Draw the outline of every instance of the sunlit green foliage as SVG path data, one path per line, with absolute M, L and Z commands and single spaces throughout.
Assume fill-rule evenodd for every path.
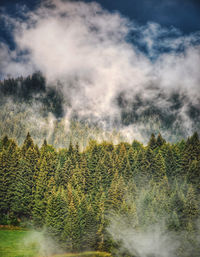
M 109 217 L 116 213 L 128 219 L 131 225 L 137 229 L 143 229 L 148 226 L 165 220 L 167 229 L 174 232 L 187 231 L 187 242 L 193 242 L 195 248 L 197 229 L 196 223 L 200 214 L 199 208 L 200 200 L 199 194 L 200 160 L 200 144 L 197 132 L 186 141 L 178 142 L 174 144 L 167 143 L 160 135 L 156 136 L 152 135 L 147 146 L 135 141 L 131 144 L 123 143 L 115 145 L 109 142 L 96 143 L 93 139 L 84 151 L 80 151 L 79 147 L 69 143 L 69 148 L 57 150 L 45 140 L 40 149 L 35 145 L 29 132 L 24 142 L 20 147 L 11 139 L 5 136 L 0 141 L 0 204 L 1 224 L 20 224 L 20 222 L 29 221 L 37 229 L 45 228 L 47 233 L 64 249 L 71 252 L 84 251 L 91 249 L 102 251 L 111 251 L 115 246 L 106 229 L 109 224 Z

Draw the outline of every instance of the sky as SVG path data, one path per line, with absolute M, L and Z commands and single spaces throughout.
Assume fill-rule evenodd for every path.
M 187 134 L 191 134 L 192 130 L 197 122 L 191 119 L 191 112 L 196 113 L 194 119 L 200 112 L 199 102 L 200 98 L 199 90 L 200 80 L 200 2 L 193 0 L 148 0 L 98 1 L 94 2 L 88 1 L 76 1 L 48 0 L 40 5 L 40 1 L 29 1 L 21 0 L 17 1 L 1 0 L 0 39 L 0 78 L 26 76 L 40 70 L 47 80 L 48 85 L 61 85 L 66 104 L 65 109 L 66 120 L 71 118 L 75 112 L 81 118 L 111 126 L 121 120 L 121 113 L 131 113 L 133 120 L 150 110 L 159 110 L 160 116 L 165 118 L 168 113 L 175 117 L 173 125 L 176 129 L 177 123 L 184 124 Z M 180 105 L 175 104 L 172 95 L 178 94 L 181 101 Z M 135 130 L 142 131 L 138 126 Z M 132 126 L 129 131 L 134 131 Z M 132 125 L 126 122 L 126 126 Z
M 99 3 L 106 9 L 113 11 L 118 11 L 122 14 L 132 19 L 144 24 L 148 21 L 153 21 L 159 23 L 164 26 L 174 26 L 178 28 L 187 33 L 200 29 L 200 0 L 115 0 L 95 0 Z M 19 5 L 25 5 L 31 9 L 35 8 L 42 0 L 0 0 L 0 6 L 5 8 L 14 15 L 17 15 Z M 83 0 L 86 2 L 93 2 L 90 0 Z
M 112 13 L 119 12 L 121 16 L 123 16 L 136 23 L 140 26 L 144 26 L 149 23 L 156 23 L 163 27 L 170 29 L 176 28 L 178 30 L 184 35 L 188 35 L 197 31 L 200 31 L 200 0 L 116 0 L 118 1 L 110 0 L 98 0 L 94 1 L 90 0 L 83 0 L 82 2 L 88 3 L 93 2 L 99 3 L 101 7 L 108 11 Z M 14 49 L 16 45 L 13 39 L 12 34 L 8 26 L 6 26 L 4 18 L 2 19 L 3 14 L 7 14 L 14 18 L 22 17 L 21 13 L 24 12 L 33 11 L 42 3 L 49 1 L 50 0 L 0 0 L 0 42 L 4 42 L 8 45 L 10 49 Z M 130 40 L 133 44 L 135 40 L 130 38 Z M 71 0 L 72 2 L 79 2 L 76 0 Z M 69 3 L 69 0 L 62 0 Z

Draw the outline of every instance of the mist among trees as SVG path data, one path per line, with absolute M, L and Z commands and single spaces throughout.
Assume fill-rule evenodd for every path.
M 74 107 L 74 96 L 71 95 L 74 90 L 79 95 L 82 93 L 76 91 L 76 84 L 66 80 L 67 86 L 58 81 L 54 83 L 48 83 L 40 71 L 26 77 L 8 78 L 0 82 L 0 135 L 6 134 L 10 137 L 15 138 L 20 145 L 29 131 L 38 145 L 42 144 L 43 138 L 47 138 L 48 142 L 56 147 L 68 147 L 71 139 L 74 144 L 79 143 L 80 148 L 84 149 L 88 144 L 91 139 L 101 141 L 106 140 L 116 142 L 126 141 L 131 142 L 134 138 L 138 138 L 142 143 L 147 143 L 149 138 L 152 133 L 156 134 L 160 133 L 170 142 L 175 142 L 183 138 L 185 139 L 200 129 L 200 113 L 199 106 L 184 94 L 180 91 L 174 92 L 169 95 L 162 91 L 153 84 L 150 93 L 151 97 L 147 100 L 140 93 L 127 95 L 123 90 L 113 100 L 113 105 L 117 116 L 110 110 L 105 116 L 98 113 L 98 104 L 96 107 L 96 116 L 91 114 L 92 110 L 88 107 L 86 102 L 80 100 L 79 109 Z M 68 87 L 67 94 L 65 87 Z M 98 98 L 94 101 L 98 102 Z
M 118 255 L 141 256 L 134 250 L 130 251 L 123 246 L 123 241 L 119 236 L 117 240 L 112 233 L 118 227 L 118 236 L 123 230 L 123 221 L 131 229 L 139 234 L 152 226 L 163 223 L 165 233 L 176 235 L 181 235 L 179 244 L 174 251 L 174 256 L 198 256 L 199 250 L 198 233 L 200 178 L 199 174 L 200 160 L 200 142 L 197 132 L 187 139 L 172 144 L 167 142 L 159 133 L 156 137 L 153 133 L 146 147 L 140 142 L 134 140 L 131 144 L 124 142 L 115 145 L 111 142 L 96 143 L 93 139 L 84 151 L 80 151 L 78 145 L 69 144 L 69 148 L 56 149 L 45 140 L 40 149 L 34 142 L 29 132 L 22 145 L 18 145 L 14 140 L 4 136 L 0 142 L 0 202 L 1 224 L 28 225 L 40 231 L 45 229 L 45 233 L 50 236 L 66 251 L 75 252 L 91 249 L 111 252 Z M 158 256 L 153 251 L 152 256 Z

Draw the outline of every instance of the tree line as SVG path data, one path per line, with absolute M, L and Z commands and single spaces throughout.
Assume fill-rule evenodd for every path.
M 29 224 L 39 230 L 45 228 L 46 233 L 50 236 L 65 249 L 69 251 L 81 251 L 90 249 L 113 252 L 116 248 L 120 246 L 120 242 L 114 242 L 107 231 L 112 215 L 118 215 L 127 219 L 131 227 L 138 230 L 144 229 L 148 226 L 165 220 L 166 230 L 178 233 L 184 231 L 183 243 L 177 251 L 177 256 L 186 256 L 185 247 L 192 246 L 193 250 L 189 257 L 198 256 L 199 246 L 197 239 L 198 231 L 197 221 L 199 217 L 200 191 L 200 142 L 197 132 L 185 140 L 172 144 L 165 141 L 159 133 L 157 137 L 153 134 L 146 146 L 135 140 L 131 143 L 123 142 L 115 145 L 111 142 L 98 143 L 92 139 L 84 151 L 80 152 L 78 144 L 74 145 L 70 143 L 68 148 L 56 149 L 45 140 L 40 149 L 34 142 L 29 132 L 23 144 L 19 146 L 14 140 L 4 136 L 0 141 L 0 224 Z
M 57 119 L 63 116 L 63 98 L 60 89 L 60 85 L 47 85 L 45 77 L 43 76 L 41 72 L 36 72 L 26 77 L 10 78 L 5 79 L 0 82 L 0 93 L 1 101 L 0 106 L 5 104 L 8 100 L 13 100 L 19 104 L 23 102 L 31 106 L 35 102 L 41 105 L 41 112 L 43 116 L 46 116 L 49 111 L 54 114 Z
M 65 81 L 65 85 L 58 81 L 53 83 L 47 82 L 43 74 L 38 71 L 26 77 L 21 76 L 16 78 L 9 77 L 0 81 L 0 135 L 6 134 L 10 137 L 16 138 L 17 142 L 21 144 L 29 130 L 34 139 L 40 145 L 44 138 L 48 138 L 48 142 L 56 147 L 63 147 L 69 144 L 71 125 L 75 124 L 78 135 L 73 136 L 72 139 L 78 141 L 84 147 L 86 146 L 90 137 L 95 138 L 108 134 L 102 139 L 106 140 L 115 136 L 116 131 L 120 132 L 119 126 L 125 128 L 131 125 L 135 131 L 139 131 L 145 141 L 150 137 L 151 133 L 155 133 L 162 132 L 168 141 L 173 142 L 188 137 L 188 130 L 184 115 L 186 115 L 191 123 L 192 134 L 195 131 L 200 131 L 200 109 L 187 96 L 179 92 L 174 92 L 167 95 L 154 88 L 157 85 L 153 85 L 153 91 L 157 92 L 151 100 L 149 98 L 145 100 L 140 94 L 135 94 L 127 96 L 124 92 L 118 93 L 113 101 L 113 103 L 118 110 L 118 116 L 117 120 L 111 116 L 101 117 L 101 121 L 105 122 L 109 127 L 109 131 L 104 131 L 103 127 L 101 122 L 95 122 L 99 119 L 84 116 L 78 111 L 75 110 L 73 103 L 73 93 L 77 90 L 76 85 L 67 80 Z M 160 102 L 167 102 L 167 109 L 157 104 L 158 97 Z M 120 137 L 125 138 L 126 134 L 120 133 Z M 66 114 L 69 114 L 67 120 L 69 127 L 66 124 Z M 32 121 L 37 119 L 37 127 Z M 37 133 L 38 127 L 40 125 L 40 133 Z M 183 108 L 187 102 L 187 109 Z M 92 129 L 96 135 L 92 135 Z M 88 107 L 82 106 L 83 109 Z

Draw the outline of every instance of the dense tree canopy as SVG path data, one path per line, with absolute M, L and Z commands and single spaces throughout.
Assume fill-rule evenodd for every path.
M 81 152 L 78 146 L 70 143 L 68 149 L 56 149 L 45 140 L 40 149 L 35 144 L 29 132 L 22 145 L 18 146 L 14 140 L 4 136 L 0 141 L 0 224 L 18 224 L 28 220 L 37 230 L 45 227 L 48 233 L 64 248 L 70 251 L 77 251 L 89 249 L 112 251 L 116 246 L 106 229 L 109 223 L 109 216 L 115 213 L 127 217 L 132 225 L 138 229 L 142 229 L 149 225 L 154 224 L 166 218 L 166 226 L 169 231 L 187 231 L 188 235 L 195 246 L 194 257 L 200 247 L 194 242 L 197 231 L 196 223 L 199 217 L 200 191 L 200 142 L 197 132 L 185 141 L 178 142 L 174 144 L 167 143 L 160 134 L 158 136 L 152 135 L 147 146 L 135 141 L 131 144 L 123 143 L 116 145 L 106 142 L 100 144 L 95 141 L 91 141 L 88 147 Z M 184 256 L 184 243 L 179 250 L 178 256 Z

